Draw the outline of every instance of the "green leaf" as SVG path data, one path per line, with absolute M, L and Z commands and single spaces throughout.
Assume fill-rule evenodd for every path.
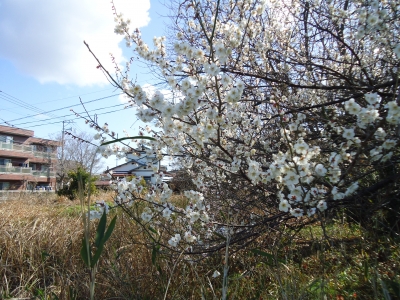
M 87 245 L 85 236 L 82 240 L 82 245 L 80 253 L 83 260 L 85 264 L 85 265 L 89 267 L 89 255 L 91 255 L 90 251 L 88 254 L 87 249 Z
M 111 221 L 103 238 L 102 242 L 103 246 L 105 243 L 110 237 L 115 227 L 116 223 L 117 216 L 114 216 L 114 217 Z
M 251 249 L 251 253 L 252 251 L 255 255 L 256 254 L 270 258 L 274 258 L 274 256 L 272 254 L 262 251 L 258 249 Z
M 47 257 L 51 255 L 46 252 L 46 251 L 42 251 L 41 255 L 43 262 L 46 258 Z
M 105 211 L 104 211 L 102 216 L 100 219 L 97 229 L 96 233 L 95 244 L 96 248 L 98 248 L 101 244 L 104 237 L 104 234 L 106 226 L 107 219 Z
M 251 249 L 250 251 L 254 253 L 255 254 L 260 255 L 266 257 L 267 257 L 268 261 L 269 264 L 273 264 L 276 257 L 273 255 L 269 253 L 262 251 L 258 249 Z M 282 263 L 286 262 L 285 261 L 281 259 L 277 259 L 278 262 Z
M 95 266 L 99 259 L 101 254 L 102 254 L 104 247 L 103 248 L 104 243 L 102 243 L 96 250 L 96 251 L 91 261 L 91 266 L 89 267 L 93 268 Z
M 400 283 L 393 280 L 384 280 L 385 283 L 392 289 L 395 296 L 400 297 Z
M 50 294 L 52 295 L 51 298 L 53 300 L 59 300 L 59 297 L 53 292 Z
M 308 287 L 311 292 L 317 292 L 321 290 L 322 283 L 321 279 L 315 279 Z
M 100 220 L 98 228 L 96 235 L 96 251 L 92 259 L 91 260 L 91 265 L 92 269 L 95 266 L 99 259 L 103 251 L 104 247 L 104 245 L 111 235 L 115 227 L 116 223 L 116 218 L 118 217 L 114 216 L 114 217 L 110 223 L 105 233 L 104 233 L 106 225 L 106 213 L 104 212 Z
M 72 288 L 74 287 L 69 286 L 68 291 L 68 299 L 71 300 L 76 300 L 77 298 L 77 292 Z
M 369 276 L 369 266 L 367 261 L 363 261 L 364 269 L 364 279 L 367 280 L 368 280 Z
M 214 232 L 212 233 L 222 239 L 226 240 L 226 237 L 221 234 L 217 233 L 218 232 Z
M 385 300 L 391 300 L 391 297 L 389 292 L 385 284 L 381 279 L 380 281 L 381 285 L 383 294 Z
M 154 245 L 152 251 L 152 264 L 155 265 L 156 265 L 156 258 L 159 251 L 160 247 L 159 245 Z
M 158 233 L 153 227 L 149 226 L 149 230 L 156 234 L 158 234 Z
M 105 142 L 101 144 L 101 146 L 111 144 L 125 140 L 130 139 L 130 140 L 135 139 L 140 139 L 155 140 L 155 138 L 143 136 L 136 136 L 132 137 L 126 137 L 117 139 L 110 141 Z

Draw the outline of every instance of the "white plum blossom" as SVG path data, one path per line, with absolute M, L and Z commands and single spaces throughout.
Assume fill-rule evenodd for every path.
M 303 215 L 303 209 L 298 208 L 292 209 L 294 208 L 290 209 L 290 212 L 292 216 L 297 217 L 302 217 Z
M 162 213 L 164 218 L 169 219 L 170 219 L 171 213 L 172 215 L 172 210 L 167 207 L 162 211 Z
M 384 140 L 387 134 L 386 133 L 380 126 L 375 132 L 374 135 L 376 139 L 381 141 Z
M 288 212 L 291 207 L 287 200 L 281 200 L 279 206 L 279 210 L 284 212 Z
M 346 102 L 345 103 L 345 108 L 350 114 L 354 115 L 358 114 L 361 110 L 361 106 L 357 103 L 356 103 L 354 99 L 351 99 Z
M 305 140 L 300 139 L 294 146 L 294 148 L 297 154 L 304 154 L 302 155 L 306 154 L 309 148 L 308 144 L 303 141 Z
M 187 213 L 187 217 L 190 221 L 192 223 L 196 222 L 200 217 L 200 213 L 196 211 L 189 211 L 189 213 Z
M 150 208 L 146 207 L 143 212 L 142 211 L 141 217 L 144 222 L 149 222 L 152 218 L 153 217 L 152 212 Z
M 400 108 L 396 102 L 397 101 L 391 101 L 385 105 L 385 108 L 388 108 L 388 113 L 386 119 L 387 122 L 391 124 L 399 124 L 400 122 Z
M 338 192 L 338 188 L 336 186 L 334 187 L 333 188 L 331 192 L 333 196 L 333 199 L 336 200 L 340 200 L 344 198 L 345 196 L 345 194 L 340 192 Z
M 188 232 L 185 232 L 184 236 L 185 240 L 189 243 L 192 243 L 196 241 L 197 239 L 190 231 L 186 231 Z
M 168 42 L 162 37 L 154 37 L 153 45 L 146 44 L 138 30 L 129 30 L 129 22 L 118 14 L 115 32 L 123 35 L 140 62 L 151 67 L 168 92 L 151 90 L 136 83 L 129 61 L 115 78 L 134 109 L 133 117 L 151 125 L 139 133 L 154 137 L 151 141 L 125 141 L 126 145 L 100 146 L 102 156 L 127 156 L 132 149 L 143 149 L 148 157 L 167 158 L 181 165 L 189 182 L 196 190 L 184 190 L 184 204 L 174 206 L 172 190 L 164 182 L 157 165 L 146 163 L 146 171 L 153 172 L 152 183 L 143 188 L 136 179 L 129 182 L 123 179 L 115 180 L 112 186 L 117 194 L 115 202 L 135 209 L 140 221 L 158 229 L 163 228 L 172 233 L 168 243 L 171 247 L 178 247 L 181 239 L 190 244 L 213 246 L 213 231 L 227 236 L 236 233 L 222 216 L 229 208 L 229 220 L 248 229 L 278 210 L 294 217 L 312 216 L 328 209 L 329 202 L 346 199 L 343 204 L 347 205 L 361 187 L 366 188 L 379 180 L 370 175 L 391 165 L 397 168 L 400 115 L 396 81 L 400 56 L 399 34 L 393 28 L 398 21 L 397 6 L 393 11 L 390 1 L 349 2 L 346 10 L 334 1 L 311 1 L 307 21 L 300 17 L 305 3 L 294 0 L 284 4 L 280 1 L 258 1 L 236 1 L 231 8 L 228 2 L 200 2 L 198 10 L 191 6 L 177 11 L 177 22 L 172 26 L 177 39 Z M 110 135 L 109 125 L 101 126 L 91 124 L 97 131 L 95 138 L 102 141 Z M 341 35 L 322 28 L 336 28 L 338 23 L 344 27 Z M 304 22 L 309 23 L 309 33 L 304 30 Z M 93 212 L 93 218 L 100 212 Z
M 316 174 L 318 175 L 316 176 L 324 177 L 326 175 L 327 171 L 328 170 L 324 167 L 325 166 L 321 164 L 317 164 L 314 169 Z
M 314 207 L 310 208 L 307 210 L 307 216 L 309 217 L 313 216 L 316 212 L 316 208 Z
M 177 247 L 180 241 L 181 241 L 181 237 L 180 234 L 176 234 L 168 241 L 169 245 L 171 245 L 173 247 Z
M 212 64 L 205 65 L 204 68 L 206 73 L 212 76 L 217 76 L 219 74 L 220 70 L 220 68 L 214 63 L 210 63 Z
M 398 44 L 397 44 L 393 50 L 393 51 L 399 60 L 400 58 L 400 43 Z
M 391 149 L 395 147 L 397 143 L 397 141 L 393 139 L 388 139 L 382 144 L 382 148 L 387 150 Z
M 374 105 L 379 104 L 381 100 L 379 95 L 376 93 L 369 93 L 364 95 L 365 99 L 370 105 Z
M 355 137 L 355 133 L 353 128 L 349 128 L 349 129 L 344 128 L 343 130 L 343 134 L 342 136 L 347 139 L 349 140 L 354 138 Z
M 351 195 L 355 193 L 359 186 L 357 181 L 353 183 L 347 188 L 347 189 L 345 193 L 345 196 L 347 196 Z
M 289 171 L 283 179 L 285 183 L 285 184 L 289 186 L 294 185 L 299 183 L 299 180 L 300 176 L 294 172 L 293 171 Z
M 327 204 L 324 200 L 320 200 L 317 205 L 317 207 L 321 212 L 327 209 Z
M 214 278 L 219 277 L 221 274 L 219 271 L 215 270 L 212 276 Z
M 101 218 L 101 217 L 104 213 L 108 214 L 110 209 L 109 205 L 103 200 L 97 200 L 94 206 L 95 209 L 89 211 L 89 218 L 90 220 L 97 219 Z

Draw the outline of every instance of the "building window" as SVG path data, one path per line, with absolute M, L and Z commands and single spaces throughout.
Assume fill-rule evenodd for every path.
M 0 166 L 10 166 L 12 162 L 11 163 L 11 159 L 0 158 Z
M 0 182 L 0 190 L 9 190 L 10 187 L 10 183 L 8 182 Z
M 13 142 L 13 137 L 11 136 L 0 135 L 0 142 L 6 143 L 8 144 L 12 144 Z

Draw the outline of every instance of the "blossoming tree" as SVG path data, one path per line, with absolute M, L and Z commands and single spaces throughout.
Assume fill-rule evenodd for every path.
M 400 8 L 396 1 L 300 0 L 271 1 L 248 0 L 194 0 L 175 3 L 171 29 L 175 36 L 154 38 L 154 46 L 145 44 L 138 30 L 129 29 L 129 21 L 116 12 L 116 33 L 124 35 L 135 56 L 153 68 L 172 94 L 169 98 L 158 92 L 150 95 L 131 79 L 129 72 L 122 71 L 115 76 L 108 75 L 114 84 L 123 90 L 142 121 L 156 123 L 156 129 L 148 131 L 156 140 L 146 142 L 150 153 L 177 155 L 182 164 L 191 174 L 197 189 L 183 192 L 188 202 L 187 207 L 176 207 L 170 200 L 172 192 L 166 184 L 162 184 L 162 174 L 157 174 L 158 182 L 145 196 L 140 192 L 137 180 L 116 182 L 117 203 L 124 207 L 159 243 L 172 250 L 195 253 L 212 252 L 225 246 L 227 237 L 231 245 L 242 246 L 290 219 L 291 224 L 311 222 L 320 218 L 329 210 L 339 207 L 374 210 L 393 205 L 399 195 L 399 169 L 400 105 L 399 86 L 400 49 Z M 102 147 L 106 155 L 131 150 L 132 143 L 121 147 Z M 145 208 L 132 213 L 138 202 L 145 202 Z M 107 132 L 98 126 L 99 133 L 105 138 Z

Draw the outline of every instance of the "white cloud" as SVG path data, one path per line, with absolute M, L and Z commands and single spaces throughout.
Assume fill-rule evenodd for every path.
M 178 103 L 184 100 L 185 98 L 184 94 L 181 91 L 177 90 L 173 91 L 168 89 L 161 89 L 151 84 L 146 83 L 146 84 L 141 85 L 142 89 L 146 92 L 148 98 L 152 98 L 156 91 L 159 91 L 164 96 L 164 100 L 165 100 L 172 103 Z M 119 102 L 123 104 L 128 104 L 130 99 L 129 97 L 124 94 L 121 93 L 118 97 Z
M 153 85 L 149 84 L 145 84 L 141 86 L 144 91 L 146 92 L 148 97 L 150 98 L 154 95 L 156 91 L 160 91 L 159 92 L 164 95 L 165 100 L 167 100 L 169 101 L 171 97 L 171 91 L 167 89 L 159 89 Z
M 89 44 L 92 50 L 107 68 L 113 73 L 114 69 L 109 53 L 113 54 L 117 63 L 124 62 L 122 50 L 118 45 L 124 37 L 114 34 L 114 17 L 109 0 L 70 0 L 66 1 L 42 0 L 0 0 L 0 56 L 13 62 L 20 71 L 35 78 L 41 83 L 52 82 L 63 84 L 75 84 L 80 86 L 100 84 L 106 84 L 107 82 L 102 72 L 96 69 L 97 63 L 83 44 L 84 40 Z M 150 20 L 148 12 L 150 8 L 150 0 L 113 0 L 118 12 L 123 12 L 124 16 L 131 19 L 131 29 L 146 26 Z

